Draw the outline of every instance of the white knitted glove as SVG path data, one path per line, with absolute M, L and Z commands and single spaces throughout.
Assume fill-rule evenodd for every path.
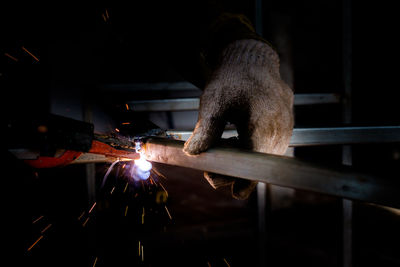
M 196 155 L 206 150 L 218 141 L 228 121 L 236 125 L 239 136 L 239 141 L 241 146 L 255 151 L 280 155 L 285 153 L 292 135 L 293 123 L 293 93 L 286 83 L 281 80 L 279 70 L 279 59 L 277 54 L 270 46 L 260 41 L 247 39 L 233 42 L 223 50 L 219 66 L 215 70 L 201 97 L 198 121 L 192 135 L 184 145 L 184 152 L 190 155 Z M 209 173 L 205 173 L 205 177 L 214 188 L 222 186 L 231 185 L 233 198 L 241 199 L 247 199 L 257 183 L 241 179 Z

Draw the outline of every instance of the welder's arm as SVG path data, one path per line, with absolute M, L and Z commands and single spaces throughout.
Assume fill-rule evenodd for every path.
M 238 18 L 239 25 L 223 27 L 214 33 L 223 38 L 218 37 L 214 42 L 216 46 L 211 48 L 208 55 L 213 55 L 217 60 L 206 84 L 200 103 L 199 117 L 194 131 L 189 140 L 185 143 L 184 150 L 187 154 L 196 155 L 206 150 L 218 141 L 227 122 L 235 124 L 239 134 L 239 143 L 243 147 L 260 152 L 276 154 L 284 154 L 288 146 L 293 127 L 293 92 L 280 77 L 279 68 L 279 59 L 277 54 L 266 41 L 256 35 L 249 24 Z M 214 188 L 222 186 L 231 186 L 233 197 L 240 199 L 246 199 L 254 189 L 256 182 L 248 181 L 236 178 L 222 176 L 210 173 L 205 173 L 205 177 Z

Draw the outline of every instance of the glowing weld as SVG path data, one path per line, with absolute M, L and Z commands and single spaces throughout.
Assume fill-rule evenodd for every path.
M 131 168 L 130 173 L 131 171 L 131 177 L 135 180 L 137 181 L 142 180 L 147 180 L 150 176 L 150 172 L 152 168 L 152 164 L 148 161 L 144 157 L 140 141 L 136 141 L 135 144 L 136 151 L 140 153 L 140 158 L 136 160 L 134 160 L 134 164 Z

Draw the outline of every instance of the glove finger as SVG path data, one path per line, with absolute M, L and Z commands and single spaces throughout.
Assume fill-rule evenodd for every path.
M 190 138 L 186 142 L 183 149 L 184 152 L 190 155 L 195 155 L 200 153 L 206 150 L 218 140 L 221 136 L 223 132 L 226 123 L 223 117 L 223 107 L 214 99 L 208 99 L 202 98 L 202 102 L 200 106 L 200 112 L 198 121 L 194 130 Z
M 232 196 L 236 199 L 241 200 L 249 199 L 248 198 L 253 191 L 256 186 L 258 182 L 254 181 L 247 180 L 238 178 L 235 178 L 234 183 L 233 183 L 231 188 L 232 192 Z
M 218 188 L 230 185 L 234 182 L 234 178 L 227 176 L 214 173 L 206 172 L 204 172 L 204 177 L 207 181 L 214 189 L 218 189 Z

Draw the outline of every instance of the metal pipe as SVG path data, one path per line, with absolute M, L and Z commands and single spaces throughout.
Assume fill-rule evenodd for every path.
M 371 126 L 369 127 L 338 127 L 316 128 L 295 128 L 290 142 L 290 147 L 306 146 L 329 145 L 352 144 L 386 143 L 393 143 L 400 142 L 400 126 Z M 185 141 L 191 136 L 192 132 L 190 131 L 168 131 L 167 134 L 171 135 L 176 139 Z M 237 136 L 236 130 L 225 130 L 221 138 L 228 138 Z
M 199 98 L 182 98 L 178 99 L 166 99 L 148 100 L 144 100 L 128 101 L 129 109 L 137 112 L 148 112 L 171 111 L 183 111 L 198 110 L 200 102 Z M 340 103 L 340 96 L 337 94 L 330 93 L 332 94 L 295 94 L 294 105 L 304 105 L 327 104 L 335 104 Z
M 397 179 L 387 180 L 366 174 L 354 172 L 351 168 L 343 166 L 334 169 L 323 167 L 291 158 L 230 148 L 213 148 L 196 156 L 188 156 L 182 150 L 184 142 L 175 140 L 154 138 L 147 141 L 145 145 L 145 154 L 148 160 L 166 164 L 184 167 L 252 180 L 268 183 L 280 186 L 306 190 L 351 199 L 365 201 L 395 207 L 400 207 L 400 181 Z

